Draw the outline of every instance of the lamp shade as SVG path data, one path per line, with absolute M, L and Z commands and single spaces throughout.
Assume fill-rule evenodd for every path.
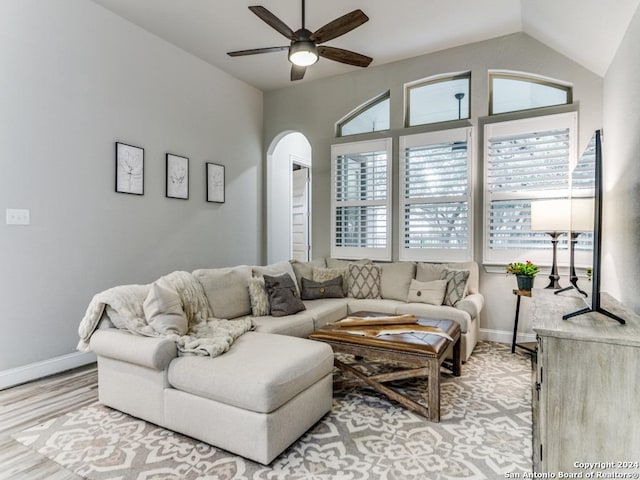
M 552 232 L 564 232 L 570 230 L 571 218 L 571 201 L 568 199 L 554 199 L 552 200 L 545 200 L 535 201 L 531 203 L 531 231 Z
M 570 224 L 572 232 L 590 232 L 594 230 L 594 198 L 575 198 L 571 200 L 571 219 Z
M 290 62 L 298 66 L 308 66 L 317 62 L 319 57 L 316 45 L 310 41 L 303 40 L 295 42 L 290 46 L 289 57 Z

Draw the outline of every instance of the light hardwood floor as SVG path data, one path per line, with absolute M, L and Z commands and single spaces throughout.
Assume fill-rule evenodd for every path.
M 11 435 L 43 422 L 97 401 L 97 366 L 93 364 L 67 372 L 19 386 L 0 391 L 0 480 L 82 480 L 78 476 L 13 440 Z

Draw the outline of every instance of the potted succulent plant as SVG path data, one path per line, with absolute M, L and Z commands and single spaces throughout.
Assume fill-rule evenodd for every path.
M 507 274 L 512 274 L 516 276 L 519 291 L 520 290 L 532 290 L 535 276 L 539 273 L 539 267 L 528 260 L 524 263 L 520 262 L 514 262 L 507 265 L 506 270 Z

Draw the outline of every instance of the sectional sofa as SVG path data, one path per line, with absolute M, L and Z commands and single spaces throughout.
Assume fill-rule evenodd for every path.
M 106 307 L 96 329 L 86 339 L 98 358 L 99 401 L 111 407 L 265 464 L 269 463 L 331 409 L 333 354 L 328 345 L 305 338 L 318 327 L 339 320 L 356 311 L 375 311 L 390 314 L 408 314 L 459 321 L 461 328 L 461 354 L 463 361 L 469 358 L 477 340 L 479 319 L 484 300 L 478 289 L 478 268 L 476 263 L 428 264 L 405 262 L 373 264 L 367 261 L 360 261 L 378 274 L 377 298 L 322 298 L 303 301 L 303 310 L 289 316 L 257 315 L 260 306 L 250 293 L 249 285 L 255 278 L 287 275 L 293 281 L 298 294 L 309 285 L 309 280 L 339 273 L 348 284 L 353 262 L 325 258 L 308 263 L 284 262 L 263 267 L 241 265 L 235 267 L 197 270 L 192 273 L 202 287 L 209 305 L 207 314 L 226 319 L 251 318 L 255 328 L 237 338 L 225 354 L 212 358 L 207 356 L 179 355 L 176 343 L 167 338 L 136 335 L 115 327 L 110 317 L 118 313 Z M 464 284 L 454 305 L 438 305 L 428 290 L 417 290 L 452 273 L 464 273 Z M 137 286 L 139 292 L 146 292 L 150 286 Z

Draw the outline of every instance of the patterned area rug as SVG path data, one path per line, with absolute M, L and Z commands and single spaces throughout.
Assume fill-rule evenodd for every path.
M 511 353 L 507 345 L 480 342 L 469 361 L 463 365 L 461 378 L 443 373 L 441 388 L 441 423 L 431 423 L 368 389 L 356 388 L 334 392 L 333 410 L 269 466 L 264 466 L 97 404 L 44 423 L 14 436 L 17 440 L 86 479 L 153 480 L 170 479 L 203 480 L 207 479 L 232 480 L 320 479 L 331 480 L 413 480 L 492 479 L 503 478 L 506 472 L 530 472 L 532 468 L 531 391 L 531 364 L 528 356 Z M 424 397 L 426 381 L 413 379 L 395 384 L 416 399 Z M 378 369 L 375 363 L 368 368 Z

